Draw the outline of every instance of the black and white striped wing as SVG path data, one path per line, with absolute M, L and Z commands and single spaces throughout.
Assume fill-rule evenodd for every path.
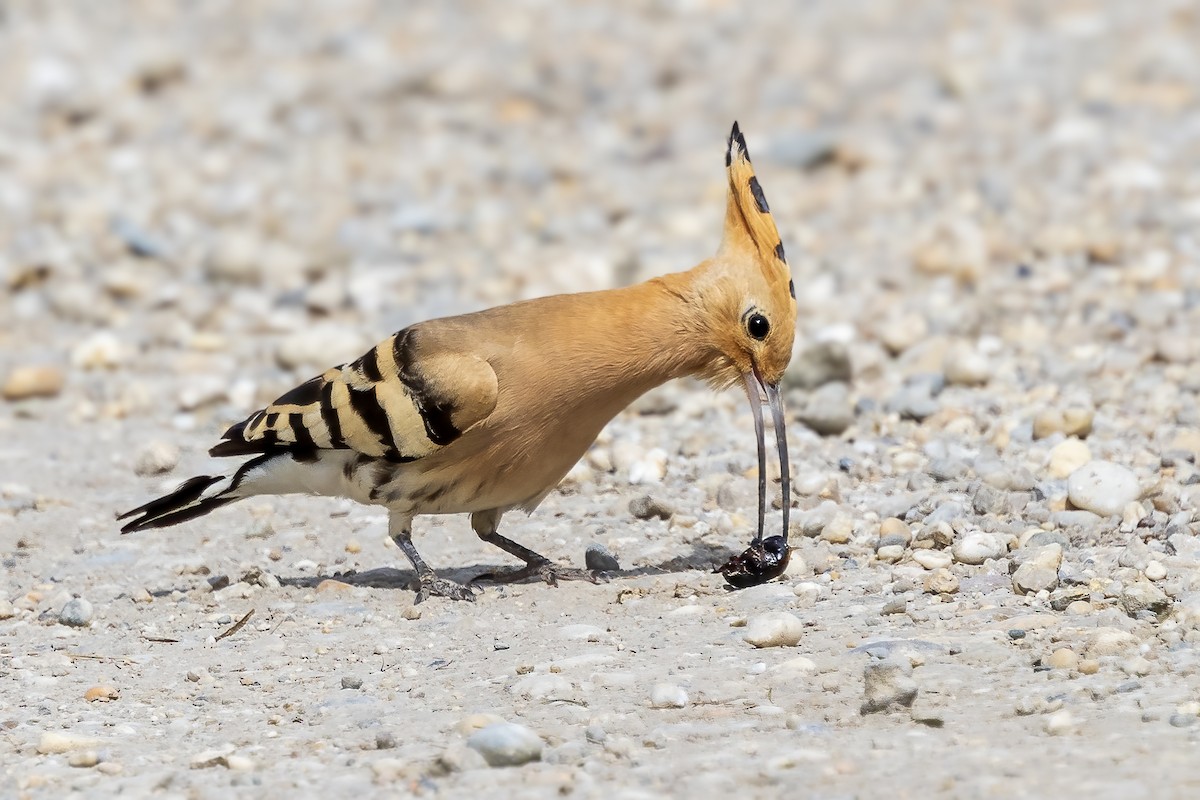
M 348 449 L 369 456 L 401 462 L 422 458 L 453 442 L 469 428 L 486 418 L 496 406 L 498 388 L 496 374 L 488 362 L 472 354 L 439 348 L 415 326 L 396 333 L 353 362 L 332 368 L 287 392 L 271 404 L 226 431 L 221 442 L 210 450 L 212 456 L 232 456 L 290 450 Z

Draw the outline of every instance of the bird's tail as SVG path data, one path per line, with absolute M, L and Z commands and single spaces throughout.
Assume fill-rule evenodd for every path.
M 195 476 L 185 481 L 174 491 L 118 516 L 118 520 L 136 517 L 121 528 L 123 534 L 150 528 L 167 527 L 200 517 L 220 507 L 253 494 L 242 490 L 243 479 L 251 469 L 268 459 L 271 455 L 263 455 L 246 463 L 231 476 Z

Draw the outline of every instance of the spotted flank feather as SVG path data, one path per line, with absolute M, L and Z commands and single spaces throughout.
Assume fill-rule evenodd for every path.
M 363 455 L 403 463 L 425 457 L 459 438 L 465 430 L 492 411 L 496 398 L 496 378 L 491 366 L 477 357 L 457 353 L 443 355 L 424 345 L 425 339 L 417 326 L 398 332 L 351 363 L 335 367 L 289 391 L 273 403 L 225 431 L 222 442 L 209 450 L 212 456 L 232 456 L 288 450 L 301 455 L 318 450 L 350 450 Z M 453 369 L 439 369 L 449 359 Z

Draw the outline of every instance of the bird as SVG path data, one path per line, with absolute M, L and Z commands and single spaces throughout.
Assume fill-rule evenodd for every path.
M 120 515 L 123 533 L 177 525 L 247 497 L 298 493 L 342 497 L 388 509 L 388 533 L 416 571 L 417 603 L 433 597 L 473 601 L 475 588 L 436 575 L 412 542 L 416 516 L 467 513 L 474 533 L 525 564 L 487 577 L 496 584 L 539 577 L 547 583 L 593 576 L 564 567 L 499 533 L 502 515 L 517 508 L 532 513 L 590 447 L 604 426 L 638 397 L 669 380 L 692 376 L 720 391 L 741 384 L 750 403 L 757 439 L 759 501 L 756 544 L 763 541 L 766 483 L 764 404 L 771 409 L 781 474 L 784 540 L 788 529 L 789 469 L 780 385 L 792 354 L 798 307 L 784 247 L 736 121 L 724 148 L 727 187 L 722 237 L 716 254 L 690 269 L 621 288 L 535 298 L 472 313 L 423 321 L 396 332 L 356 359 L 307 380 L 228 429 L 209 455 L 246 459 L 228 474 L 194 476 L 170 493 Z

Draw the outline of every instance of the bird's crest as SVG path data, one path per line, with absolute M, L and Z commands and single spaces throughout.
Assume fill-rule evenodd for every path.
M 780 235 L 771 215 L 767 201 L 754 171 L 745 141 L 737 122 L 734 122 L 727 144 L 726 162 L 729 191 L 724 231 L 720 254 L 726 256 L 748 256 L 757 262 L 770 285 L 790 284 L 790 273 Z

